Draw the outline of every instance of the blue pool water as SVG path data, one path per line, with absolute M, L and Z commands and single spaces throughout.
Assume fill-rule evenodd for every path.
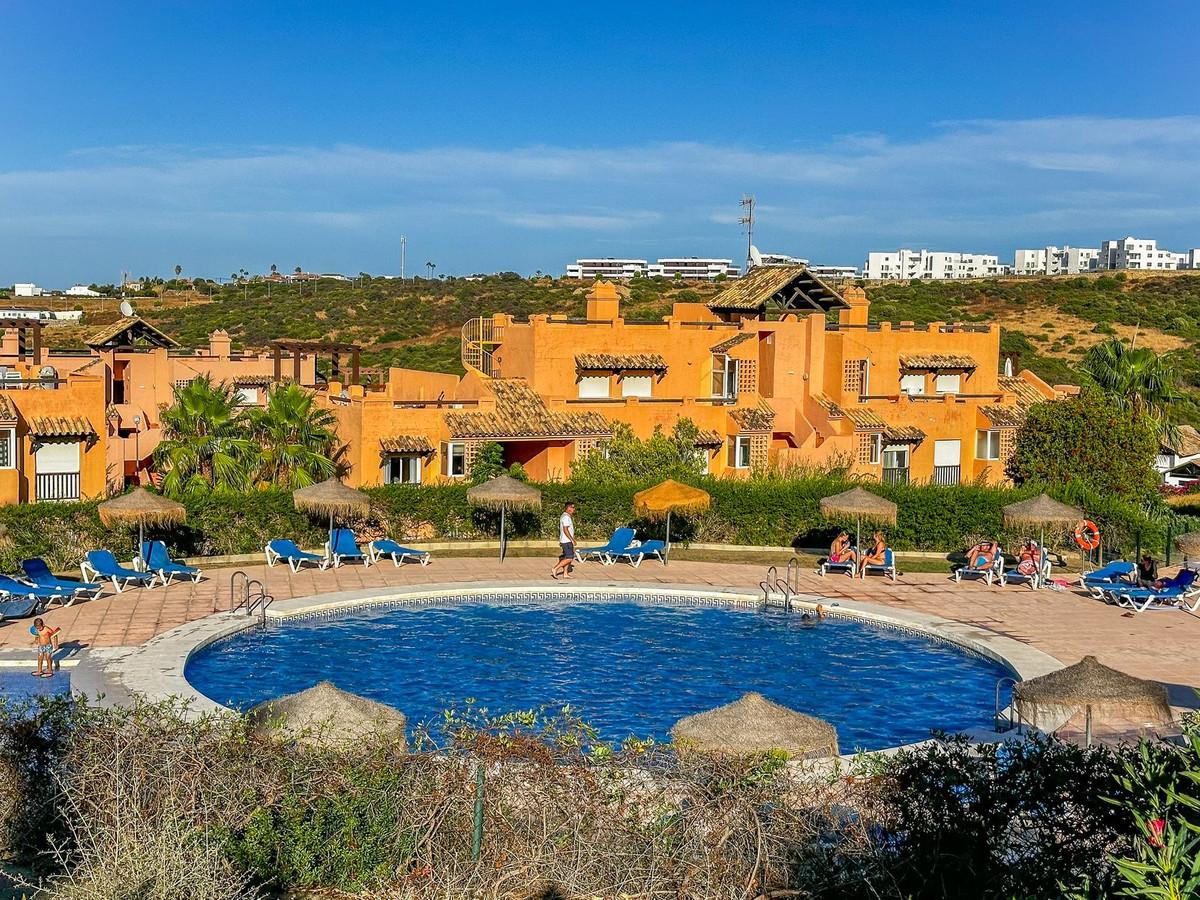
M 362 609 L 334 617 L 310 618 L 237 634 L 203 649 L 188 662 L 186 678 L 212 700 L 241 709 L 330 680 L 343 689 L 400 708 L 412 722 L 431 722 L 471 697 L 494 713 L 569 703 L 606 738 L 617 741 L 627 736 L 666 738 L 671 725 L 681 717 L 730 702 L 751 689 L 789 707 L 835 723 L 842 750 L 876 749 L 928 738 L 931 729 L 958 730 L 990 723 L 996 680 L 1008 674 L 1002 666 L 948 644 L 848 619 L 830 618 L 816 626 L 802 625 L 799 615 L 725 607 L 643 603 L 630 601 L 471 602 L 441 606 L 407 606 Z
M 0 696 L 10 700 L 23 701 L 38 695 L 49 695 L 70 692 L 70 678 L 67 670 L 59 670 L 52 678 L 38 678 L 31 676 L 30 672 L 34 670 L 36 663 L 31 659 L 28 670 L 23 667 L 0 667 Z

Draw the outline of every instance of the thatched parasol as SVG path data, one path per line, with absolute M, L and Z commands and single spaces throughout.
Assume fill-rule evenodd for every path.
M 1087 515 L 1077 508 L 1055 500 L 1043 492 L 1038 496 L 1002 507 L 1005 526 L 1015 526 L 1038 525 L 1040 529 L 1040 546 L 1044 547 L 1045 543 L 1044 538 L 1046 526 L 1071 526 L 1085 519 Z
M 379 737 L 397 740 L 402 748 L 405 742 L 406 716 L 395 708 L 343 691 L 328 681 L 322 681 L 309 689 L 255 706 L 246 714 L 253 732 L 260 735 L 278 732 L 298 743 L 321 748 L 366 746 Z
M 335 516 L 364 515 L 369 511 L 369 499 L 361 492 L 345 485 L 335 477 L 317 484 L 296 490 L 293 494 L 294 504 L 297 510 L 321 516 L 328 515 L 329 519 L 330 540 L 332 540 L 333 522 Z
M 1186 566 L 1189 560 L 1200 559 L 1200 532 L 1191 532 L 1180 535 L 1175 538 L 1175 545 L 1184 555 L 1184 565 Z
M 467 499 L 472 505 L 494 510 L 499 510 L 501 514 L 500 529 L 500 561 L 504 560 L 506 545 L 505 526 L 507 509 L 517 510 L 540 509 L 542 501 L 541 491 L 508 475 L 500 475 L 467 489 Z
M 861 552 L 861 526 L 863 521 L 893 524 L 897 521 L 898 508 L 896 504 L 860 487 L 856 487 L 847 491 L 821 499 L 820 504 L 821 513 L 828 518 L 844 516 L 853 516 L 856 520 L 856 550 Z
M 144 542 L 144 529 L 146 525 L 155 526 L 177 524 L 183 522 L 186 517 L 186 508 L 181 504 L 151 492 L 141 486 L 126 494 L 99 504 L 97 510 L 102 523 L 110 527 L 118 525 L 130 525 L 137 523 L 139 530 L 138 555 L 142 553 L 142 546 Z
M 711 496 L 701 489 L 668 479 L 660 484 L 636 493 L 634 497 L 634 510 L 636 514 L 645 518 L 666 521 L 666 534 L 664 562 L 669 558 L 670 544 L 670 523 L 672 514 L 677 512 L 683 514 L 701 512 L 708 509 L 711 504 Z
M 718 708 L 681 719 L 671 729 L 671 738 L 705 751 L 746 754 L 778 749 L 802 758 L 816 758 L 838 755 L 837 735 L 834 726 L 820 719 L 792 710 L 768 700 L 756 691 L 745 694 L 738 700 Z
M 1053 732 L 1080 711 L 1086 711 L 1086 741 L 1090 744 L 1094 719 L 1136 720 L 1147 725 L 1166 725 L 1173 721 L 1166 688 L 1159 683 L 1134 677 L 1099 663 L 1095 656 L 1089 655 L 1076 664 L 1014 685 L 1013 701 L 1021 721 L 1047 732 Z

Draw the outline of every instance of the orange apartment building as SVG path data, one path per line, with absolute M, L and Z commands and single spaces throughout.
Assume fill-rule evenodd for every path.
M 535 480 L 564 478 L 574 462 L 611 436 L 613 422 L 625 422 L 642 438 L 688 417 L 698 428 L 697 450 L 711 474 L 739 476 L 761 468 L 846 463 L 857 474 L 884 480 L 1000 483 L 1016 430 L 1030 404 L 1057 397 L 1055 390 L 1029 372 L 1002 375 L 999 326 L 898 323 L 868 324 L 869 301 L 860 287 L 838 294 L 802 267 L 757 268 L 706 304 L 678 303 L 660 323 L 624 322 L 617 288 L 598 281 L 588 296 L 585 320 L 536 315 L 523 322 L 502 314 L 465 323 L 461 340 L 465 377 L 393 368 L 379 391 L 331 380 L 320 398 L 336 414 L 351 466 L 350 483 L 361 486 L 465 478 L 479 445 L 490 440 L 503 445 L 507 463 L 520 462 Z
M 335 346 L 277 340 L 268 352 L 234 352 L 227 332 L 214 331 L 206 348 L 183 351 L 172 338 L 137 317 L 126 317 L 93 333 L 82 350 L 44 350 L 40 322 L 26 319 L 0 319 L 0 504 L 97 498 L 122 488 L 126 483 L 147 480 L 153 452 L 161 438 L 160 409 L 171 402 L 173 387 L 203 375 L 234 384 L 245 405 L 262 405 L 268 385 L 286 378 L 315 387 L 317 349 Z

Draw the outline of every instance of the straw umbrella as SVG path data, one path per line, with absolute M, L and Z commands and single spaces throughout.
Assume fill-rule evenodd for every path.
M 398 740 L 402 748 L 405 742 L 406 715 L 395 708 L 343 691 L 328 681 L 322 681 L 309 689 L 255 706 L 246 714 L 252 733 L 262 736 L 278 733 L 298 743 L 317 748 L 348 748 L 372 746 L 375 738 L 382 736 Z
M 861 548 L 861 527 L 863 520 L 889 524 L 895 524 L 897 520 L 898 508 L 896 504 L 860 487 L 846 491 L 820 500 L 821 514 L 828 518 L 843 516 L 853 516 L 856 520 L 856 548 Z
M 1086 712 L 1086 743 L 1091 746 L 1094 718 L 1135 719 L 1150 725 L 1167 725 L 1173 721 L 1166 688 L 1159 683 L 1134 677 L 1099 663 L 1095 656 L 1089 655 L 1074 665 L 1016 684 L 1013 690 L 1013 701 L 1021 720 L 1050 733 L 1081 710 Z
M 1184 565 L 1186 566 L 1190 560 L 1194 560 L 1200 558 L 1200 532 L 1192 532 L 1177 536 L 1175 539 L 1176 546 L 1184 555 Z
M 670 524 L 672 514 L 676 512 L 684 514 L 707 510 L 711 503 L 711 495 L 700 489 L 669 479 L 653 487 L 634 494 L 634 510 L 637 515 L 650 519 L 666 521 L 666 534 L 664 564 L 669 557 L 670 547 Z
M 507 509 L 520 510 L 541 509 L 542 495 L 540 490 L 506 475 L 500 475 L 467 489 L 467 499 L 472 505 L 493 510 L 499 510 L 501 515 L 500 528 L 500 561 L 504 559 L 506 546 L 505 531 L 506 515 Z
M 703 751 L 746 754 L 778 749 L 799 757 L 814 758 L 838 755 L 837 735 L 834 726 L 820 719 L 792 710 L 768 700 L 756 691 L 745 694 L 738 700 L 718 708 L 681 719 L 671 729 L 671 737 Z
M 1037 524 L 1040 528 L 1040 537 L 1039 546 L 1045 547 L 1044 539 L 1046 526 L 1071 526 L 1086 518 L 1085 514 L 1077 508 L 1057 501 L 1046 494 L 1042 493 L 1033 498 L 1003 507 L 1003 517 L 1005 526 L 1016 527 Z
M 186 508 L 181 504 L 151 492 L 144 488 L 139 487 L 126 494 L 99 504 L 97 511 L 103 524 L 110 527 L 117 525 L 130 525 L 136 522 L 139 530 L 138 553 L 141 556 L 144 540 L 144 529 L 146 525 L 156 526 L 182 523 L 186 517 Z
M 365 515 L 369 510 L 369 499 L 362 492 L 344 485 L 335 477 L 320 483 L 296 490 L 293 494 L 293 501 L 297 510 L 320 516 L 328 515 L 331 541 L 334 516 Z

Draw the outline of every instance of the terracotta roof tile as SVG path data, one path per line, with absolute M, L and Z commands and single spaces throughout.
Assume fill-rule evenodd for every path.
M 838 293 L 810 273 L 805 266 L 780 266 L 776 267 L 756 267 L 724 289 L 706 305 L 713 310 L 763 311 L 771 300 L 788 309 L 815 311 L 847 307 L 846 303 Z
M 29 434 L 35 438 L 44 437 L 78 437 L 95 435 L 96 431 L 87 418 L 79 416 L 34 417 L 30 422 Z
M 396 435 L 380 438 L 381 453 L 401 453 L 421 455 L 432 455 L 435 451 L 427 437 L 423 435 Z
M 1017 376 L 999 376 L 998 381 L 1001 390 L 1015 396 L 1015 402 L 993 404 L 981 407 L 981 411 L 991 424 L 998 428 L 1019 427 L 1024 421 L 1029 408 L 1037 403 L 1046 402 L 1046 397 L 1026 380 Z
M 915 426 L 888 426 L 883 434 L 887 440 L 896 443 L 918 443 L 924 440 L 927 435 L 923 430 Z
M 668 367 L 664 357 L 658 354 L 624 354 L 592 353 L 576 355 L 575 360 L 577 368 L 585 370 L 628 371 L 646 371 L 665 372 Z
M 1024 422 L 1026 414 L 1025 410 L 1013 405 L 994 404 L 981 407 L 981 411 L 992 425 L 999 428 L 1010 427 L 1018 427 Z
M 756 333 L 750 332 L 744 332 L 735 335 L 711 347 L 711 352 L 715 354 L 720 354 L 725 353 L 744 342 L 757 337 Z
M 17 420 L 17 412 L 10 398 L 4 393 L 0 391 L 0 420 L 11 422 Z
M 742 407 L 729 410 L 729 416 L 740 431 L 768 431 L 772 429 L 775 416 L 775 411 L 764 402 L 756 407 Z
M 724 435 L 714 430 L 699 430 L 693 443 L 695 447 L 702 448 L 720 447 L 724 445 L 725 441 Z
M 449 412 L 444 415 L 452 436 L 458 438 L 501 439 L 556 437 L 611 436 L 611 426 L 603 416 L 594 412 L 569 413 L 552 411 L 525 381 L 516 379 L 495 379 L 487 384 L 496 399 L 496 410 L 484 412 Z
M 1195 427 L 1188 425 L 1179 425 L 1177 429 L 1178 434 L 1176 439 L 1170 442 L 1163 441 L 1163 448 L 1169 450 L 1180 456 L 1188 457 L 1200 454 L 1200 432 Z
M 128 331 L 148 340 L 155 345 L 165 347 L 177 347 L 178 343 L 163 332 L 137 316 L 123 317 L 112 323 L 99 329 L 88 336 L 85 342 L 88 347 L 98 347 L 106 345 Z
M 854 424 L 856 430 L 875 430 L 885 428 L 887 423 L 879 416 L 868 408 L 859 406 L 841 407 L 824 394 L 814 396 L 815 401 L 826 410 L 831 420 L 848 419 Z
M 272 375 L 266 375 L 247 374 L 243 375 L 237 375 L 232 378 L 233 385 L 246 387 L 255 386 L 269 386 L 275 381 Z
M 976 360 L 969 355 L 961 354 L 916 354 L 901 357 L 900 362 L 904 368 L 920 370 L 961 369 L 974 369 L 978 367 Z

